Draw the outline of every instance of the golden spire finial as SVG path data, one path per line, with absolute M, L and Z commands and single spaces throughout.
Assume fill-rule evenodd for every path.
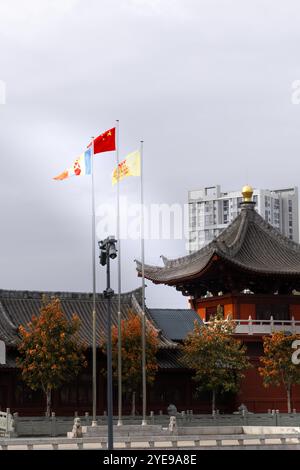
M 244 200 L 244 202 L 250 202 L 252 201 L 253 189 L 251 186 L 247 185 L 242 188 L 242 193 Z

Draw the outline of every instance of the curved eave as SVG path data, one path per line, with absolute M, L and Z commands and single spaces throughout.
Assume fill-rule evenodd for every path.
M 292 279 L 299 278 L 300 283 L 300 245 L 290 240 L 269 224 L 250 205 L 244 207 L 237 217 L 219 236 L 207 245 L 194 253 L 172 260 L 162 257 L 164 267 L 144 265 L 144 272 L 146 278 L 157 284 L 176 285 L 181 282 L 187 282 L 199 278 L 204 277 L 211 268 L 215 260 L 222 260 L 232 267 L 254 275 L 280 277 L 284 277 Z M 138 276 L 142 274 L 142 263 L 137 262 Z
M 188 282 L 203 277 L 213 266 L 217 262 L 223 261 L 232 266 L 249 273 L 276 277 L 281 276 L 287 276 L 291 278 L 299 277 L 299 283 L 300 281 L 300 266 L 298 271 L 285 270 L 283 269 L 279 270 L 269 269 L 264 267 L 254 266 L 250 266 L 243 263 L 222 253 L 215 251 L 210 257 L 207 263 L 201 269 L 186 275 L 178 275 L 176 278 L 175 269 L 171 269 L 173 273 L 168 276 L 167 272 L 168 268 L 148 265 L 144 265 L 145 278 L 156 284 L 164 284 L 172 286 L 182 282 Z M 137 262 L 137 266 L 138 276 L 141 277 L 142 275 L 141 263 Z M 160 276 L 158 272 L 164 273 L 164 276 Z
M 180 275 L 176 278 L 170 273 L 171 278 L 165 279 L 161 278 L 158 274 L 155 276 L 151 275 L 151 271 L 157 273 L 162 272 L 166 273 L 167 268 L 148 265 L 144 265 L 144 272 L 145 278 L 151 281 L 156 284 L 160 284 L 175 285 L 180 282 L 195 279 L 204 275 L 211 267 L 214 263 L 220 259 L 220 255 L 214 251 L 211 255 L 205 265 L 199 270 L 187 275 Z M 138 261 L 136 261 L 137 265 L 137 271 L 140 278 L 142 275 L 142 264 Z M 169 270 L 173 272 L 176 270 L 174 268 Z

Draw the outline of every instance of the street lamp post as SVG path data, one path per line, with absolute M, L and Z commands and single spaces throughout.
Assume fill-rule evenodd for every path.
M 113 450 L 113 400 L 112 377 L 112 344 L 111 331 L 112 327 L 111 310 L 111 298 L 113 297 L 114 293 L 110 286 L 110 259 L 115 259 L 117 255 L 116 245 L 117 241 L 114 236 L 110 236 L 104 240 L 99 242 L 100 254 L 100 265 L 105 266 L 106 264 L 107 286 L 103 293 L 105 298 L 107 299 L 107 409 L 108 431 L 108 450 Z

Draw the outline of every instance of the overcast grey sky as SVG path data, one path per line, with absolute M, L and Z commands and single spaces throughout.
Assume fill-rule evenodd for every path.
M 1 211 L 0 288 L 17 289 L 89 291 L 91 283 L 90 177 L 74 178 L 64 182 L 55 182 L 51 178 L 68 167 L 89 141 L 89 137 L 114 126 L 115 118 L 120 120 L 120 156 L 135 149 L 141 137 L 145 142 L 145 202 L 186 203 L 188 190 L 208 185 L 221 184 L 225 190 L 237 190 L 247 182 L 258 188 L 272 188 L 298 185 L 300 165 L 300 106 L 291 104 L 291 83 L 300 78 L 299 29 L 300 7 L 299 1 L 232 0 L 0 0 L 0 79 L 6 83 L 6 104 L 0 105 L 0 205 Z M 111 188 L 110 176 L 114 163 L 114 154 L 99 155 L 95 161 L 97 204 L 115 199 L 115 190 Z M 172 288 L 154 286 L 148 281 L 147 305 L 160 307 L 185 306 L 188 301 Z M 175 257 L 185 254 L 185 241 L 147 241 L 146 246 L 146 261 L 151 264 L 160 264 L 160 254 Z M 139 286 L 133 259 L 140 256 L 139 242 L 123 242 L 123 286 L 126 291 Z M 121 187 L 133 201 L 138 197 L 138 179 L 128 178 Z M 104 269 L 98 268 L 97 290 L 103 290 Z

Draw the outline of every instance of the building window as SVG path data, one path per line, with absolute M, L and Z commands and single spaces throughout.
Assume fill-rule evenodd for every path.
M 207 241 L 211 241 L 213 239 L 214 235 L 214 234 L 213 230 L 205 230 L 205 240 Z
M 196 239 L 196 232 L 195 231 L 191 231 L 190 234 L 190 240 L 193 241 Z
M 195 215 L 196 211 L 196 205 L 192 203 L 189 203 L 189 211 L 190 215 Z
M 274 320 L 290 320 L 289 310 L 289 306 L 286 304 L 257 304 L 256 307 L 256 318 L 259 320 L 270 320 L 270 319 L 272 315 Z
M 229 200 L 224 200 L 223 203 L 223 223 L 226 224 L 228 223 L 229 207 Z
M 213 216 L 210 214 L 206 215 L 205 216 L 205 225 L 212 225 L 213 223 Z
M 212 212 L 213 210 L 213 201 L 206 201 L 205 204 L 205 212 Z
M 203 230 L 199 231 L 198 232 L 198 237 L 199 241 L 204 241 L 205 237 L 205 234 Z

